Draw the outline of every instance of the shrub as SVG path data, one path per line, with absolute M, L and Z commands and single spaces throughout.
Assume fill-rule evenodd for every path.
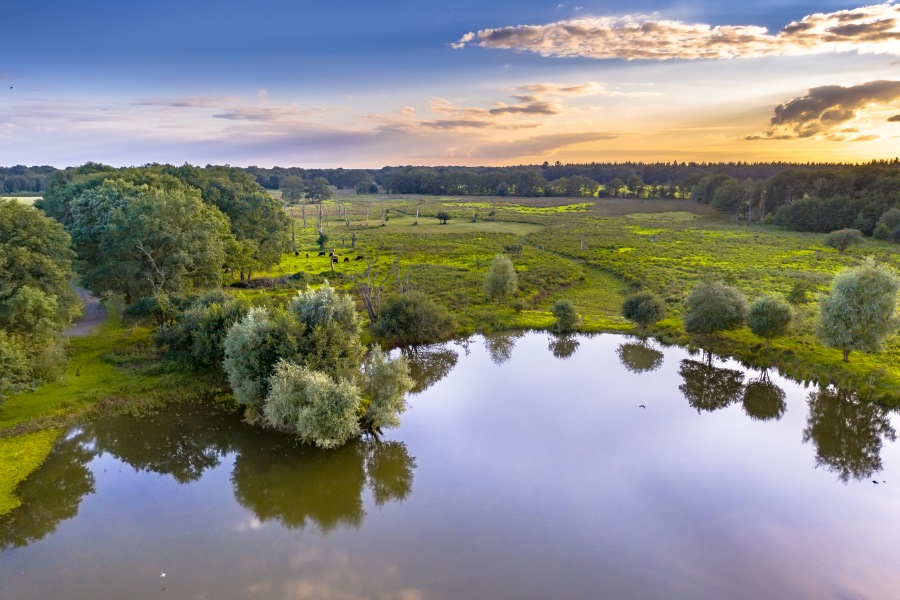
M 179 315 L 175 317 L 175 325 L 162 328 L 156 334 L 156 344 L 168 347 L 169 358 L 186 366 L 203 369 L 221 369 L 225 356 L 225 338 L 231 327 L 245 316 L 251 307 L 246 299 L 234 297 L 218 290 L 200 297 Z
M 883 222 L 878 224 L 873 232 L 873 238 L 881 240 L 889 240 L 891 233 L 891 229 Z
M 748 308 L 746 300 L 739 290 L 721 283 L 700 283 L 695 286 L 685 301 L 686 312 L 683 318 L 684 329 L 689 333 L 707 335 L 720 331 L 736 329 L 746 324 Z
M 374 326 L 375 334 L 382 339 L 404 346 L 423 344 L 439 341 L 451 336 L 455 328 L 454 321 L 447 309 L 431 300 L 421 292 L 412 291 L 401 295 L 393 296 L 387 299 L 379 311 L 377 321 Z
M 824 244 L 837 250 L 842 252 L 852 245 L 857 245 L 863 242 L 863 235 L 859 230 L 853 229 L 840 229 L 842 230 L 832 231 L 825 236 Z
M 517 279 L 517 275 L 510 259 L 506 256 L 502 254 L 496 254 L 486 273 L 483 287 L 485 295 L 489 299 L 496 299 L 499 305 L 506 296 L 515 294 L 518 288 Z
M 628 296 L 624 302 L 622 308 L 622 315 L 627 319 L 633 322 L 642 330 L 657 322 L 666 316 L 667 309 L 664 300 L 652 292 L 648 291 L 644 291 Z
M 791 307 L 784 299 L 779 296 L 769 295 L 756 300 L 751 307 L 749 313 L 749 327 L 754 334 L 767 340 L 784 335 L 789 328 L 793 315 Z
M 578 320 L 578 316 L 575 308 L 572 302 L 566 299 L 560 299 L 555 302 L 552 308 L 552 313 L 557 320 L 553 327 L 554 331 L 561 333 L 571 332 L 577 324 Z

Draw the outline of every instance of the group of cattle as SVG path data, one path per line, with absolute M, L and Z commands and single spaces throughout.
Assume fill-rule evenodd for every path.
M 333 249 L 332 251 L 328 256 L 325 251 L 318 252 L 318 257 L 322 257 L 329 256 L 331 262 L 333 263 L 340 262 L 340 258 Z M 364 260 L 364 255 L 357 255 L 354 260 Z M 349 262 L 350 258 L 348 257 L 344 257 L 342 262 Z M 307 260 L 310 256 L 309 253 L 306 253 Z M 300 253 L 294 253 L 298 255 Z

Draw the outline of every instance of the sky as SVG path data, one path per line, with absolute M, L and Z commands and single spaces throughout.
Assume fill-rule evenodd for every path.
M 71 166 L 93 161 L 119 166 L 153 163 L 368 168 L 390 165 L 505 165 L 549 162 L 720 161 L 859 162 L 900 156 L 900 2 L 765 0 L 735 3 L 707 0 L 558 1 L 518 0 L 415 2 L 261 0 L 251 3 L 193 1 L 14 0 L 3 9 L 3 33 L 0 37 L 0 164 Z

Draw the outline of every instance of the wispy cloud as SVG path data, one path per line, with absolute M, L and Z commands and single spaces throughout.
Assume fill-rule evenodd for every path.
M 900 54 L 900 4 L 892 0 L 885 3 L 829 13 L 816 13 L 789 24 L 776 34 L 770 34 L 765 27 L 750 25 L 729 25 L 715 26 L 699 23 L 686 23 L 638 15 L 619 17 L 588 17 L 565 20 L 543 25 L 519 25 L 469 32 L 450 46 L 456 49 L 472 46 L 536 53 L 548 57 L 586 57 L 600 59 L 641 59 L 646 60 L 747 58 L 777 55 L 796 55 L 851 51 L 892 54 Z
M 526 158 L 542 156 L 572 145 L 588 142 L 616 139 L 621 134 L 606 132 L 582 132 L 576 133 L 551 134 L 535 136 L 519 140 L 504 142 L 493 142 L 454 148 L 448 151 L 447 156 L 453 158 L 497 159 Z
M 746 139 L 779 139 L 820 138 L 836 141 L 868 141 L 880 137 L 876 130 L 884 122 L 900 121 L 900 115 L 888 116 L 900 109 L 900 81 L 881 80 L 847 87 L 837 85 L 823 86 L 810 89 L 805 96 L 795 98 L 776 107 L 768 129 L 762 133 L 749 136 Z

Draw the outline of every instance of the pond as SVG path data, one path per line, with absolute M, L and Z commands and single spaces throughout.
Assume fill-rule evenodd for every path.
M 25 505 L 0 521 L 0 579 L 3 599 L 189 598 L 448 599 L 896 598 L 900 587 L 900 452 L 896 443 L 897 415 L 837 390 L 807 387 L 770 372 L 744 369 L 737 363 L 613 335 L 561 338 L 530 332 L 423 349 L 413 357 L 418 386 L 399 429 L 388 432 L 382 444 L 364 440 L 330 452 L 295 446 L 290 438 L 242 425 L 238 417 L 203 406 L 174 405 L 150 417 L 108 419 L 68 432 L 44 466 L 19 489 Z

